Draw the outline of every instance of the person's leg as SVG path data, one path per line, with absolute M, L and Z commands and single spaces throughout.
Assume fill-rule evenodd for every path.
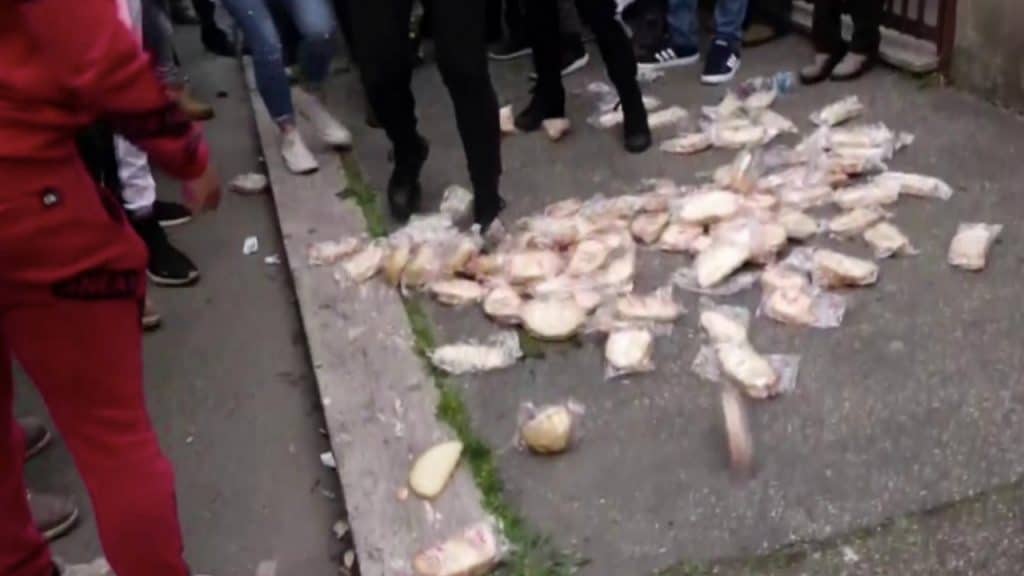
M 689 51 L 696 49 L 699 41 L 698 30 L 697 0 L 668 0 L 667 24 L 668 24 L 670 40 L 672 47 Z
M 141 27 L 145 50 L 151 55 L 157 74 L 165 85 L 171 98 L 176 101 L 191 119 L 198 121 L 211 119 L 215 114 L 211 106 L 195 98 L 188 90 L 186 80 L 181 72 L 176 52 L 173 45 L 173 26 L 165 3 L 161 0 L 142 0 L 141 22 L 135 25 Z
M 715 9 L 715 39 L 727 41 L 733 49 L 739 49 L 742 39 L 742 29 L 748 6 L 748 0 L 718 0 Z
M 501 61 L 514 59 L 528 55 L 530 51 L 527 35 L 526 25 L 524 19 L 522 2 L 525 0 L 503 0 L 503 9 L 505 29 L 505 33 L 501 42 L 489 50 L 489 56 L 493 59 Z
M 439 69 L 455 108 L 456 121 L 462 141 L 474 190 L 474 209 L 477 222 L 486 229 L 498 214 L 501 208 L 498 186 L 501 171 L 500 148 L 500 136 L 497 98 L 489 76 L 486 47 L 486 31 L 483 23 L 484 7 L 479 0 L 445 0 L 435 4 L 433 26 L 435 47 Z
M 650 147 L 651 137 L 641 93 L 636 77 L 637 67 L 632 49 L 632 45 L 616 13 L 617 7 L 615 0 L 577 0 L 577 6 L 584 21 L 593 31 L 609 76 L 618 93 L 624 117 L 625 146 L 629 152 L 641 152 Z
M 529 131 L 538 129 L 544 119 L 565 117 L 565 95 L 560 76 L 560 53 L 561 35 L 558 8 L 553 0 L 524 0 L 525 13 L 527 29 L 532 50 L 532 58 L 537 81 L 534 87 L 534 95 L 531 104 L 517 116 L 516 123 L 520 130 Z
M 851 15 L 854 25 L 854 32 L 850 46 L 852 52 L 870 57 L 874 57 L 878 52 L 881 41 L 881 35 L 880 30 L 884 7 L 883 0 L 860 0 L 849 3 Z
M 392 216 L 400 220 L 406 219 L 418 209 L 420 193 L 419 175 L 428 153 L 427 142 L 418 134 L 414 98 L 410 87 L 412 67 L 409 57 L 411 46 L 409 35 L 411 0 L 396 0 L 369 2 L 359 0 L 350 5 L 356 47 L 363 85 L 378 122 L 386 133 L 394 148 L 394 168 L 388 184 L 387 193 Z
M 557 0 L 559 12 L 559 26 L 561 33 L 560 68 L 560 73 L 565 76 L 581 69 L 590 61 L 583 40 L 583 30 L 578 11 L 573 0 Z
M 837 54 L 845 51 L 845 43 L 842 36 L 841 20 L 843 0 L 817 0 L 814 5 L 812 28 L 812 37 L 816 52 L 823 54 Z
M 2 326 L 0 326 L 0 472 L 0 521 L 0 574 L 7 576 L 50 576 L 53 566 L 45 541 L 35 526 L 28 503 L 23 471 L 25 455 L 23 433 L 13 417 L 13 381 L 11 369 L 10 352 L 7 346 Z
M 107 559 L 117 574 L 157 576 L 188 576 L 189 570 L 183 559 L 183 546 L 176 506 L 173 470 L 160 448 L 147 413 L 142 383 L 141 334 L 139 323 L 140 300 L 131 296 L 122 299 L 90 300 L 59 299 L 43 305 L 18 307 L 5 312 L 0 322 L 9 346 L 41 393 L 56 424 L 65 439 L 93 501 L 100 536 Z

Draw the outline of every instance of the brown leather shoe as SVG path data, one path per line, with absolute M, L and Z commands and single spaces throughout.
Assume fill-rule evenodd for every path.
M 79 510 L 70 498 L 62 496 L 37 493 L 28 493 L 28 500 L 32 515 L 37 528 L 48 541 L 52 541 L 69 533 L 77 523 L 79 516 Z
M 212 107 L 208 104 L 198 99 L 190 93 L 187 87 L 173 89 L 168 92 L 171 99 L 176 102 L 190 119 L 194 121 L 204 121 L 212 119 L 215 115 Z
M 26 417 L 24 418 L 18 418 L 17 422 L 23 431 L 25 447 L 25 459 L 27 460 L 38 454 L 49 445 L 52 440 L 52 435 L 40 419 L 32 417 Z

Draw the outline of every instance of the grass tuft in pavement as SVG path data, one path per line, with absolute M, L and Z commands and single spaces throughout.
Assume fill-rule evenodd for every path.
M 512 548 L 502 565 L 494 574 L 501 576 L 570 576 L 587 562 L 572 554 L 561 551 L 546 537 L 538 534 L 528 527 L 522 517 L 505 502 L 503 482 L 494 456 L 487 444 L 474 433 L 469 412 L 457 387 L 444 373 L 436 369 L 427 359 L 427 355 L 435 346 L 433 328 L 428 316 L 418 301 L 408 298 L 403 301 L 417 354 L 422 357 L 439 392 L 438 418 L 450 426 L 464 445 L 463 460 L 469 465 L 475 482 L 482 495 L 482 507 L 501 524 L 503 533 Z M 366 183 L 354 155 L 342 155 L 342 163 L 348 187 L 339 196 L 345 199 L 353 199 L 361 209 L 366 221 L 368 232 L 375 237 L 384 237 L 387 233 L 385 218 L 378 208 L 376 192 Z M 543 354 L 538 346 L 528 347 L 536 354 Z

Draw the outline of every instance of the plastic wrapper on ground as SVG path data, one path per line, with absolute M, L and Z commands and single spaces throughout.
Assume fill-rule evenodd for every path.
M 618 317 L 627 320 L 662 322 L 673 322 L 683 315 L 685 311 L 682 305 L 677 302 L 673 296 L 672 286 L 665 286 L 647 294 L 629 294 L 618 297 L 615 302 L 615 310 Z
M 747 341 L 750 321 L 750 311 L 740 306 L 720 305 L 706 298 L 701 298 L 699 320 L 702 329 L 712 343 L 716 344 L 728 342 L 738 342 Z
M 523 325 L 529 333 L 538 339 L 556 341 L 569 339 L 575 335 L 582 327 L 586 320 L 587 312 L 571 297 L 549 297 L 530 300 L 523 305 L 521 315 Z
M 450 306 L 461 306 L 467 304 L 481 302 L 486 292 L 483 286 L 474 281 L 460 278 L 453 278 L 434 282 L 429 286 L 429 290 L 436 300 L 442 304 Z
M 246 173 L 239 175 L 232 179 L 230 185 L 230 189 L 234 192 L 241 195 L 251 195 L 258 194 L 266 190 L 268 186 L 268 180 L 263 174 L 255 173 Z
M 672 279 L 673 283 L 680 288 L 689 292 L 711 296 L 727 296 L 736 294 L 745 290 L 757 283 L 759 276 L 759 272 L 752 270 L 746 270 L 733 274 L 719 284 L 705 287 L 700 285 L 696 270 L 690 266 L 684 266 L 674 273 Z
M 585 406 L 569 398 L 566 402 L 537 407 L 529 402 L 521 404 L 518 413 L 517 422 L 516 445 L 521 449 L 527 449 L 533 453 L 548 455 L 562 453 L 577 444 L 580 439 L 579 420 L 585 412 Z
M 492 571 L 502 560 L 508 550 L 508 546 L 491 519 L 473 525 L 444 541 L 421 551 L 413 558 L 412 565 L 417 576 L 484 576 Z
M 650 331 L 640 328 L 626 328 L 611 332 L 606 340 L 605 351 L 606 368 L 605 373 L 606 378 L 613 378 L 630 374 L 654 371 L 653 352 L 653 336 Z
M 998 238 L 1002 230 L 1002 225 L 979 223 L 961 223 L 956 234 L 951 242 L 948 253 L 948 261 L 952 266 L 971 271 L 980 271 L 986 267 L 989 250 Z
M 784 324 L 808 326 L 818 328 L 835 328 L 841 325 L 846 307 L 846 299 L 840 295 L 822 291 L 806 286 L 801 287 L 787 287 L 763 291 L 761 303 L 756 313 Z
M 351 237 L 333 241 L 326 241 L 317 243 L 310 245 L 307 252 L 308 262 L 311 266 L 324 266 L 333 264 L 353 254 L 361 248 L 365 242 L 365 239 L 356 237 Z
M 943 200 L 947 200 L 953 195 L 954 191 L 950 185 L 940 179 L 930 176 L 909 173 L 889 171 L 879 175 L 875 180 L 893 184 L 898 186 L 901 194 L 926 198 L 933 198 Z
M 482 343 L 474 340 L 441 346 L 430 352 L 429 357 L 434 366 L 448 373 L 457 375 L 462 374 L 495 370 L 512 366 L 522 355 L 517 333 L 510 331 L 506 331 L 493 335 Z
M 850 210 L 857 208 L 863 208 L 884 206 L 892 204 L 899 200 L 900 187 L 889 181 L 880 181 L 876 179 L 864 183 L 846 187 L 836 191 L 834 201 L 841 209 Z
M 856 95 L 852 95 L 828 105 L 810 116 L 811 121 L 820 126 L 826 126 L 830 127 L 839 125 L 853 119 L 863 113 L 864 107 L 860 100 Z
M 486 315 L 494 321 L 505 324 L 519 324 L 521 320 L 521 312 L 523 301 L 520 295 L 508 285 L 500 284 L 491 289 L 483 301 L 483 308 Z
M 698 288 L 707 289 L 720 283 L 744 265 L 751 255 L 751 246 L 747 244 L 736 243 L 729 241 L 713 241 L 712 245 L 696 257 L 694 263 Z
M 710 136 L 704 132 L 695 132 L 692 133 L 680 135 L 662 142 L 659 147 L 661 151 L 672 154 L 687 155 L 695 154 L 712 148 L 712 142 Z
M 675 212 L 681 221 L 688 224 L 708 224 L 733 217 L 740 210 L 741 204 L 739 196 L 732 192 L 721 190 L 712 190 L 692 193 L 679 199 Z
M 747 341 L 702 346 L 690 367 L 698 375 L 707 380 L 724 384 L 732 383 L 736 385 L 749 397 L 755 399 L 765 399 L 789 392 L 795 388 L 799 374 L 800 357 L 795 355 L 761 355 Z
M 655 212 L 643 213 L 636 216 L 630 225 L 630 229 L 635 239 L 644 244 L 649 245 L 656 242 L 667 225 L 669 220 L 669 215 L 667 211 Z
M 829 232 L 833 235 L 840 238 L 849 238 L 859 235 L 872 226 L 886 218 L 887 214 L 876 207 L 860 207 L 842 213 L 832 218 L 827 225 Z
M 895 226 L 888 222 L 880 222 L 864 231 L 863 238 L 873 250 L 875 257 L 881 259 L 888 258 L 895 255 L 914 255 L 919 252 L 912 244 L 907 236 Z
M 785 229 L 789 239 L 802 241 L 807 240 L 816 235 L 821 231 L 821 223 L 802 211 L 789 207 L 780 210 L 778 214 L 778 222 Z
M 358 283 L 364 282 L 376 275 L 381 268 L 388 254 L 388 250 L 385 240 L 375 240 L 347 258 L 341 264 L 348 278 Z
M 439 209 L 441 213 L 448 215 L 454 223 L 460 221 L 467 217 L 472 208 L 473 202 L 473 194 L 465 188 L 457 185 L 452 185 L 445 189 Z
M 812 279 L 814 284 L 822 288 L 835 288 L 864 286 L 874 284 L 877 280 L 879 272 L 878 265 L 870 261 L 850 256 L 830 250 L 821 249 L 815 251 L 813 257 Z
M 764 293 L 785 289 L 799 289 L 801 290 L 810 288 L 810 280 L 806 272 L 797 269 L 783 263 L 777 263 L 766 266 L 762 272 L 760 278 L 762 290 Z

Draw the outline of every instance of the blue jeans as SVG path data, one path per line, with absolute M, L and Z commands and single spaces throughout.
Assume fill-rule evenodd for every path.
M 694 49 L 698 47 L 699 37 L 697 8 L 698 0 L 668 0 L 668 8 L 667 19 L 670 32 L 671 45 L 675 47 Z M 748 6 L 748 0 L 717 0 L 715 10 L 715 38 L 727 41 L 735 49 L 739 49 L 742 39 L 742 29 Z
M 299 61 L 304 82 L 315 90 L 320 88 L 328 75 L 331 59 L 335 51 L 336 21 L 327 0 L 222 0 L 222 4 L 241 29 L 252 54 L 256 83 L 264 103 L 273 119 L 278 122 L 291 120 L 294 115 L 289 82 L 285 70 L 282 42 L 268 4 L 277 3 L 288 13 L 302 38 Z

